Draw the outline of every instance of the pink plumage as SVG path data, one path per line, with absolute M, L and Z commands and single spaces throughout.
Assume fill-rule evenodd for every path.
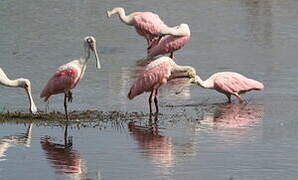
M 163 37 L 159 40 L 158 38 L 154 38 L 151 42 L 151 47 L 152 48 L 148 49 L 148 58 L 152 58 L 156 56 L 165 54 L 169 53 L 173 53 L 175 51 L 180 49 L 189 41 L 190 37 L 190 30 L 187 24 L 183 24 L 177 27 L 184 35 L 180 36 L 167 35 Z
M 129 99 L 133 99 L 136 96 L 143 93 L 143 92 L 147 92 L 151 91 L 155 88 L 159 88 L 162 84 L 166 83 L 171 74 L 171 66 L 169 61 L 162 59 L 158 59 L 149 64 L 146 68 L 139 76 L 135 82 L 133 84 L 129 92 L 128 97 Z
M 142 36 L 147 40 L 148 48 L 152 47 L 151 46 L 151 41 L 156 37 L 160 37 L 164 32 L 165 34 L 172 28 L 170 28 L 162 21 L 158 15 L 151 12 L 135 12 L 128 15 L 125 14 L 125 10 L 124 9 L 120 7 L 116 7 L 111 10 L 112 11 L 107 11 L 107 13 L 108 17 L 109 17 L 114 14 L 119 14 L 119 19 L 120 17 L 121 21 L 128 25 L 134 26 L 137 33 Z
M 264 88 L 263 84 L 255 80 L 251 79 L 249 79 L 240 74 L 231 72 L 226 72 L 228 73 L 221 74 L 217 76 L 214 80 L 214 88 L 220 91 L 222 91 L 231 94 L 236 93 L 240 94 L 244 93 L 248 91 L 255 90 L 261 90 Z
M 214 74 L 204 81 L 201 80 L 199 76 L 196 76 L 196 83 L 201 86 L 201 87 L 210 89 L 214 89 L 224 94 L 228 97 L 230 103 L 231 101 L 231 95 L 232 95 L 236 96 L 239 100 L 240 102 L 244 102 L 245 100 L 240 97 L 240 94 L 242 94 L 252 90 L 263 90 L 265 86 L 261 83 L 255 80 L 247 78 L 244 76 L 238 73 L 232 72 L 220 72 Z
M 81 70 L 80 65 L 78 60 L 76 60 L 71 62 L 64 65 L 60 66 L 56 72 L 50 79 L 45 86 L 40 96 L 42 98 L 44 98 L 44 101 L 47 101 L 51 95 L 62 93 L 66 93 L 70 90 L 74 88 L 76 86 L 80 79 L 81 74 Z
M 149 45 L 153 38 L 159 36 L 163 28 L 167 27 L 164 23 L 160 18 L 159 16 L 151 12 L 135 12 L 137 13 L 133 13 L 134 17 L 132 23 L 134 26 L 138 34 L 142 36 L 147 40 L 148 44 Z
M 162 57 L 155 59 L 148 64 L 145 69 L 138 72 L 136 81 L 133 84 L 128 94 L 128 99 L 132 99 L 136 96 L 145 92 L 151 92 L 148 101 L 149 101 L 150 115 L 150 119 L 152 114 L 152 100 L 154 99 L 155 108 L 156 110 L 156 115 L 155 117 L 156 119 L 159 111 L 158 108 L 158 102 L 157 98 L 158 90 L 162 85 L 173 79 L 183 77 L 187 77 L 191 78 L 192 83 L 195 78 L 196 72 L 194 68 L 190 66 L 180 66 L 175 63 L 171 58 L 167 57 Z

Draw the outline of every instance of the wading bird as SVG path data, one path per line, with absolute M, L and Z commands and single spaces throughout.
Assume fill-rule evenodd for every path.
M 91 36 L 88 36 L 84 38 L 84 55 L 78 60 L 74 60 L 70 62 L 59 67 L 55 74 L 54 74 L 45 86 L 40 96 L 40 97 L 45 99 L 43 100 L 47 102 L 50 96 L 55 94 L 64 93 L 64 105 L 66 118 L 67 120 L 69 119 L 67 109 L 67 101 L 72 103 L 72 96 L 71 89 L 75 88 L 76 86 L 82 78 L 86 69 L 86 65 L 89 58 L 90 58 L 90 54 L 91 50 L 93 51 L 95 55 L 96 65 L 97 69 L 100 69 L 100 64 L 96 47 L 96 42 L 95 38 Z
M 28 96 L 29 100 L 29 111 L 34 114 L 37 112 L 37 109 L 33 100 L 33 98 L 31 92 L 31 84 L 29 80 L 27 79 L 21 78 L 13 80 L 10 80 L 6 75 L 2 69 L 0 67 L 0 84 L 9 87 L 19 87 L 24 88 Z
M 219 72 L 210 76 L 207 80 L 203 81 L 198 75 L 195 76 L 194 81 L 191 82 L 194 83 L 204 88 L 210 89 L 214 89 L 219 92 L 225 94 L 227 97 L 229 102 L 231 102 L 231 95 L 233 95 L 237 97 L 240 103 L 246 102 L 245 101 L 240 95 L 252 90 L 263 90 L 265 86 L 261 83 L 255 80 L 247 78 L 242 75 L 238 73 L 232 72 Z
M 156 115 L 157 115 L 159 111 L 158 106 L 157 96 L 159 87 L 167 83 L 169 80 L 180 77 L 186 77 L 195 78 L 196 73 L 195 69 L 189 66 L 180 66 L 175 63 L 171 58 L 167 57 L 161 57 L 153 61 L 145 67 L 144 71 L 140 72 L 136 80 L 133 84 L 128 94 L 128 99 L 132 99 L 136 96 L 140 95 L 144 92 L 151 92 L 149 99 L 150 118 L 151 118 L 152 112 L 152 108 L 151 104 L 152 102 L 152 98 L 154 98 L 154 100 L 156 111 Z
M 190 37 L 190 30 L 188 25 L 186 24 L 182 24 L 179 26 L 177 26 L 177 31 L 178 29 L 181 33 L 180 36 L 177 36 L 167 35 L 163 37 L 159 40 L 156 38 L 153 39 L 151 44 L 151 48 L 148 49 L 148 52 L 147 59 L 151 59 L 155 57 L 155 56 L 171 53 L 170 58 L 174 58 L 173 52 L 180 49 L 189 41 Z
M 118 8 L 114 8 L 110 11 L 107 11 L 107 16 L 110 17 L 114 14 L 118 14 L 121 21 L 127 25 L 134 26 L 136 30 L 137 33 L 142 36 L 146 39 L 148 44 L 148 48 L 146 49 L 150 49 L 152 45 L 152 40 L 157 37 L 157 42 L 160 40 L 163 35 L 183 36 L 185 34 L 179 30 L 178 29 L 173 27 L 169 27 L 162 21 L 158 15 L 151 12 L 135 12 L 128 15 L 126 15 L 124 9 L 120 7 L 116 7 Z

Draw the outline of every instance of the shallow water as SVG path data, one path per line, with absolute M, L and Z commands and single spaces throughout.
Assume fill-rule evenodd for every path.
M 298 124 L 297 120 L 298 92 L 297 81 L 298 33 L 297 13 L 298 2 L 294 0 L 225 0 L 221 1 L 205 0 L 184 2 L 175 0 L 157 1 L 97 1 L 93 0 L 81 1 L 32 1 L 5 0 L 0 2 L 0 65 L 10 78 L 25 77 L 31 80 L 34 99 L 39 110 L 48 112 L 57 111 L 63 112 L 63 95 L 52 96 L 48 105 L 38 98 L 41 90 L 46 82 L 59 66 L 82 55 L 82 38 L 92 34 L 97 40 L 97 45 L 101 55 L 102 70 L 96 70 L 93 57 L 89 61 L 85 76 L 73 92 L 74 98 L 68 109 L 81 112 L 89 109 L 107 112 L 120 111 L 124 113 L 115 123 L 113 114 L 102 119 L 87 118 L 82 122 L 76 121 L 68 126 L 67 138 L 64 134 L 64 123 L 52 123 L 53 120 L 35 119 L 30 126 L 30 118 L 17 121 L 8 118 L 0 125 L 0 179 L 177 179 L 277 179 L 294 179 L 298 174 L 297 168 L 298 162 Z M 190 65 L 196 68 L 199 75 L 204 79 L 216 71 L 236 71 L 265 83 L 265 91 L 252 93 L 242 96 L 248 100 L 248 105 L 225 105 L 225 96 L 190 85 L 179 96 L 175 94 L 172 86 L 166 86 L 160 90 L 159 99 L 161 114 L 157 123 L 153 124 L 148 121 L 147 93 L 129 101 L 126 96 L 131 84 L 135 62 L 145 56 L 145 40 L 137 35 L 134 29 L 121 23 L 117 17 L 106 19 L 105 10 L 116 6 L 122 6 L 129 12 L 144 10 L 157 12 L 168 25 L 173 26 L 182 23 L 189 23 L 192 33 L 190 42 L 181 50 L 176 53 L 176 63 L 183 65 Z M 26 95 L 22 90 L 0 87 L 0 112 L 15 111 L 26 113 L 28 111 Z M 125 112 L 138 112 L 141 116 L 132 117 Z

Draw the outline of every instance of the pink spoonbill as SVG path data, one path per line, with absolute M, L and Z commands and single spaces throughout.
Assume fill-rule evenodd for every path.
M 43 100 L 47 102 L 51 95 L 60 94 L 60 93 L 64 93 L 64 105 L 66 118 L 67 120 L 69 119 L 67 109 L 67 101 L 72 103 L 72 96 L 71 89 L 75 88 L 76 86 L 82 78 L 86 69 L 86 65 L 88 60 L 90 57 L 90 52 L 93 51 L 95 55 L 96 65 L 97 69 L 100 69 L 100 64 L 96 47 L 96 42 L 95 38 L 91 36 L 88 36 L 84 38 L 84 55 L 78 60 L 74 60 L 70 62 L 59 67 L 57 71 L 56 72 L 47 83 L 44 88 L 40 96 L 40 97 L 45 99 Z
M 228 99 L 229 102 L 231 102 L 231 95 L 233 95 L 238 98 L 239 102 L 241 103 L 245 102 L 245 101 L 240 95 L 252 90 L 262 90 L 264 89 L 264 85 L 262 83 L 252 79 L 247 78 L 244 76 L 238 73 L 234 72 L 219 72 L 210 76 L 207 80 L 203 81 L 198 75 L 195 76 L 194 81 L 191 82 L 194 83 L 198 85 L 203 88 L 211 89 L 215 89 L 217 91 L 226 95 Z
M 157 42 L 160 40 L 163 35 L 167 35 L 180 36 L 184 35 L 180 31 L 173 27 L 169 27 L 162 21 L 158 15 L 151 12 L 135 12 L 128 15 L 125 14 L 125 10 L 124 9 L 120 7 L 116 7 L 111 10 L 112 11 L 107 11 L 107 16 L 110 17 L 114 14 L 118 14 L 121 21 L 127 25 L 136 27 L 135 28 L 137 33 L 142 36 L 147 40 L 148 45 L 148 49 L 150 49 L 152 42 L 153 38 L 158 38 Z
M 9 87 L 19 87 L 24 88 L 28 96 L 29 100 L 29 111 L 34 114 L 37 113 L 37 109 L 33 100 L 33 98 L 31 92 L 31 84 L 29 80 L 27 79 L 21 78 L 13 80 L 10 80 L 6 75 L 2 69 L 0 67 L 0 84 Z
M 170 80 L 179 76 L 184 76 L 192 78 L 195 78 L 196 73 L 195 69 L 189 66 L 180 66 L 175 63 L 171 58 L 167 57 L 160 57 L 146 66 L 143 72 L 139 73 L 139 74 L 136 80 L 133 84 L 128 94 L 128 99 L 132 99 L 136 96 L 140 95 L 144 92 L 151 92 L 150 96 L 149 97 L 149 103 L 150 117 L 151 119 L 152 111 L 152 98 L 154 98 L 154 100 L 156 111 L 156 115 L 157 115 L 159 111 L 157 98 L 158 90 L 161 86 L 165 84 Z
M 152 47 L 148 49 L 148 52 L 147 59 L 151 59 L 155 57 L 156 56 L 169 53 L 172 54 L 169 56 L 173 59 L 174 57 L 173 52 L 180 49 L 189 41 L 190 37 L 190 30 L 188 25 L 186 24 L 182 24 L 179 26 L 177 26 L 177 30 L 180 32 L 180 36 L 167 35 L 162 37 L 159 41 L 158 38 L 154 38 L 152 41 L 151 46 Z

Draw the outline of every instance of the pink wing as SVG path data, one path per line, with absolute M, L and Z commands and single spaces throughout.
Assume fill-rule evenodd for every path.
M 63 93 L 75 87 L 79 80 L 79 72 L 76 68 L 72 67 L 69 67 L 69 68 L 61 70 L 62 71 L 57 71 L 48 82 L 45 86 L 40 96 L 41 98 L 45 98 L 44 101 L 47 101 L 50 96 L 56 94 Z
M 151 45 L 152 43 L 152 47 L 148 50 L 148 55 L 149 57 L 153 57 L 164 54 L 170 53 L 180 49 L 189 41 L 190 37 L 191 36 L 183 36 L 177 37 L 169 35 L 168 35 L 164 37 L 163 37 L 158 44 L 154 41 L 157 41 L 158 38 L 153 39 Z
M 145 36 L 146 39 L 150 41 L 151 39 L 160 34 L 161 29 L 165 27 L 166 26 L 163 21 L 159 18 L 159 16 L 150 12 L 142 12 L 138 13 L 134 18 L 134 25 L 136 29 L 136 30 L 141 36 Z
M 237 93 L 241 94 L 251 90 L 262 90 L 264 87 L 265 86 L 261 83 L 255 80 L 251 79 L 249 79 L 240 74 L 236 73 L 225 73 L 227 74 L 222 74 L 217 76 L 214 80 L 214 88 L 220 91 L 230 93 L 230 94 Z
M 160 62 L 162 63 L 156 63 L 155 66 L 151 67 L 143 72 L 143 73 L 139 75 L 139 76 L 132 86 L 129 93 L 128 92 L 128 97 L 129 99 L 133 99 L 136 96 L 143 93 L 144 92 L 151 91 L 153 87 L 157 84 L 162 84 L 162 83 L 164 79 L 168 79 L 171 73 L 170 67 L 170 63 L 165 61 Z

